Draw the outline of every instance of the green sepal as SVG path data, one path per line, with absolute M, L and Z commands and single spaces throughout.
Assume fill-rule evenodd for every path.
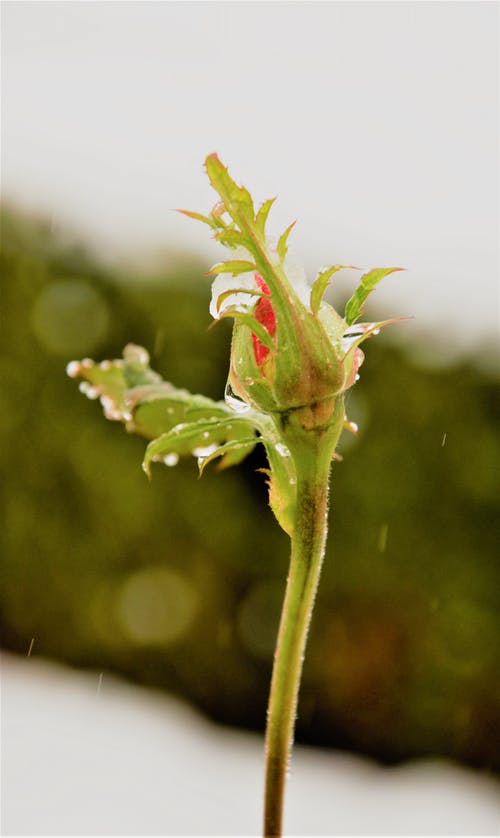
M 295 225 L 297 221 L 293 221 L 286 229 L 280 237 L 277 244 L 277 250 L 279 258 L 281 263 L 283 263 L 286 257 L 288 250 L 287 242 L 291 231 Z
M 238 230 L 236 230 L 233 226 L 216 233 L 215 238 L 222 244 L 229 248 L 233 249 L 240 246 L 247 247 L 248 242 L 246 236 Z
M 224 310 L 219 316 L 219 320 L 226 317 L 232 317 L 246 327 L 265 345 L 271 349 L 276 349 L 272 338 L 263 325 L 252 315 L 246 312 L 243 312 L 232 306 Z
M 318 312 L 325 292 L 330 282 L 331 277 L 338 271 L 352 266 L 334 265 L 326 268 L 319 272 L 314 281 L 311 288 L 310 305 L 311 311 L 315 314 Z
M 228 298 L 238 293 L 242 293 L 257 297 L 261 297 L 268 296 L 263 292 L 255 289 L 241 288 L 234 288 L 223 292 L 217 297 L 216 306 L 218 312 L 223 302 Z
M 243 273 L 254 272 L 256 269 L 256 265 L 251 262 L 243 260 L 229 260 L 218 263 L 212 267 L 208 273 L 210 275 L 215 275 L 224 273 L 228 273 L 234 275 L 238 275 Z
M 366 299 L 382 278 L 394 272 L 404 270 L 404 268 L 396 267 L 388 268 L 376 268 L 369 271 L 362 276 L 359 284 L 356 290 L 347 303 L 345 310 L 344 317 L 348 325 L 352 325 L 361 312 L 364 303 Z
M 263 239 L 265 236 L 265 227 L 269 214 L 270 210 L 276 199 L 277 198 L 273 197 L 265 201 L 260 207 L 257 213 L 255 220 L 255 225 L 259 234 Z
M 192 211 L 181 209 L 176 210 L 182 214 L 188 217 L 206 224 L 215 230 L 218 230 L 225 227 L 224 222 L 219 218 L 211 214 L 208 216 Z
M 254 208 L 252 199 L 250 194 L 245 187 L 237 185 L 230 176 L 226 168 L 218 158 L 217 154 L 213 153 L 206 158 L 205 164 L 208 176 L 211 183 L 214 188 L 219 194 L 227 210 L 237 224 L 241 227 L 248 223 L 254 224 Z

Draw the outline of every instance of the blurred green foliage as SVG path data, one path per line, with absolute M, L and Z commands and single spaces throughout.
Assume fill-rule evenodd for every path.
M 100 406 L 82 397 L 63 369 L 73 357 L 114 358 L 129 340 L 150 348 L 153 366 L 176 385 L 220 399 L 225 383 L 230 332 L 224 323 L 208 333 L 209 280 L 195 263 L 149 276 L 107 270 L 84 250 L 57 238 L 47 224 L 4 207 L 2 229 L 2 408 L 0 412 L 3 522 L 1 534 L 1 628 L 4 647 L 26 655 L 33 637 L 33 652 L 80 666 L 113 670 L 139 682 L 176 691 L 221 722 L 263 730 L 274 642 L 287 568 L 288 543 L 267 507 L 263 453 L 257 450 L 241 467 L 219 475 L 210 470 L 198 481 L 195 460 L 170 468 L 155 467 L 151 485 L 140 468 L 145 443 L 102 417 Z M 348 399 L 349 418 L 360 422 L 361 436 L 343 438 L 344 462 L 334 465 L 330 541 L 306 660 L 298 726 L 298 740 L 352 749 L 389 762 L 422 755 L 443 755 L 491 769 L 499 767 L 500 571 L 498 560 L 499 413 L 498 381 L 470 362 L 444 370 L 420 368 L 402 349 L 381 339 L 369 345 L 361 383 Z

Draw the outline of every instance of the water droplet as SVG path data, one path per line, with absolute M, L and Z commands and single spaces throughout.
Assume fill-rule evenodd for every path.
M 224 397 L 226 404 L 236 412 L 241 413 L 247 412 L 251 407 L 247 403 L 236 394 L 229 383 L 226 386 Z
M 287 457 L 290 456 L 290 452 L 287 446 L 282 443 L 277 443 L 275 446 L 276 451 L 283 457 Z
M 165 465 L 169 467 L 172 467 L 176 465 L 179 461 L 179 456 L 177 453 L 171 452 L 164 456 L 162 460 Z
M 209 435 L 209 431 L 205 431 L 204 433 L 203 431 L 202 437 L 205 439 L 209 438 L 210 434 Z
M 360 373 L 356 374 L 354 381 L 357 382 L 360 378 L 360 374 L 358 374 Z
M 216 442 L 212 444 L 207 446 L 203 446 L 197 447 L 192 450 L 192 455 L 199 458 L 203 458 L 208 456 L 213 453 L 217 450 L 219 446 Z
M 72 361 L 67 364 L 66 369 L 66 373 L 69 377 L 74 378 L 78 377 L 80 373 L 81 367 L 80 362 L 76 361 Z
M 345 428 L 354 434 L 357 434 L 359 429 L 357 423 L 353 421 L 346 421 L 345 426 Z
M 97 399 L 99 396 L 99 392 L 97 388 L 96 388 L 86 381 L 82 381 L 79 385 L 80 392 L 87 396 L 91 400 Z
M 378 329 L 374 329 L 372 333 L 372 336 L 377 336 L 380 332 L 380 328 L 376 328 Z
M 372 323 L 367 323 L 365 324 L 354 324 L 347 329 L 341 339 L 341 348 L 346 354 L 355 343 L 361 337 L 375 325 Z

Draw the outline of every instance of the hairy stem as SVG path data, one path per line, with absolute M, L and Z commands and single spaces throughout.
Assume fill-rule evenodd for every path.
M 326 543 L 329 471 L 331 454 L 318 445 L 306 452 L 302 449 L 297 468 L 297 510 L 292 545 L 290 567 L 276 648 L 268 709 L 266 736 L 266 757 L 264 838 L 274 838 L 281 836 L 286 775 L 293 738 L 303 659 Z

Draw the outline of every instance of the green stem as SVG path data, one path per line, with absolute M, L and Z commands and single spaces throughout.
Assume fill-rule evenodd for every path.
M 331 459 L 331 450 L 325 451 L 323 446 L 314 444 L 307 452 L 302 447 L 297 458 L 297 507 L 292 545 L 290 567 L 277 642 L 270 693 L 266 733 L 266 758 L 264 838 L 275 838 L 282 835 L 283 808 L 286 776 L 293 738 L 303 659 L 326 543 L 329 471 Z

